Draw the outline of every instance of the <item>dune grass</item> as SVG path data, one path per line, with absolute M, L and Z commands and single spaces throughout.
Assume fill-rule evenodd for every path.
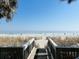
M 79 37 L 52 37 L 52 39 L 57 45 L 62 46 L 67 46 L 78 45 L 79 43 Z
M 25 43 L 33 37 L 22 37 L 18 36 L 16 37 L 0 37 L 0 46 L 19 46 Z

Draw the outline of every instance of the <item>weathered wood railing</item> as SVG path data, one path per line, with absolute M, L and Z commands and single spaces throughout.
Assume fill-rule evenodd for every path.
M 14 46 L 16 47 L 0 47 L 0 59 L 27 59 L 27 58 L 31 52 L 32 48 L 33 50 L 34 44 L 34 38 L 27 43 L 22 46 L 18 47 Z
M 52 54 L 54 58 L 55 59 L 77 59 L 79 56 L 79 47 L 70 47 L 66 46 L 68 47 L 64 46 L 64 47 L 56 45 L 55 42 L 53 43 L 52 39 L 48 38 L 48 47 L 49 47 Z

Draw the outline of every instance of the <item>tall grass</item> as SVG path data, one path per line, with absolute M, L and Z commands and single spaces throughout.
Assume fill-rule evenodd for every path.
M 20 46 L 25 43 L 33 37 L 24 37 L 18 36 L 16 37 L 0 37 L 0 46 Z
M 52 40 L 57 44 L 63 46 L 70 46 L 79 44 L 79 37 L 52 37 Z

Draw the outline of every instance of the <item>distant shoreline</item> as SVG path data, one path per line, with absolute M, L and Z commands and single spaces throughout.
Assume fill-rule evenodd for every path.
M 35 33 L 33 34 L 37 33 L 35 34 L 47 33 L 79 33 L 79 31 L 3 31 L 5 32 L 1 31 L 3 32 L 0 31 L 0 34 L 24 34 L 22 33 L 27 34 L 32 34 Z

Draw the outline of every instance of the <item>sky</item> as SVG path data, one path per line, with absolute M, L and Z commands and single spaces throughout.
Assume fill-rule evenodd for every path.
M 4 20 L 6 19 L 1 19 L 0 22 L 0 32 L 9 31 L 79 31 L 79 0 L 75 1 L 70 4 L 66 4 L 68 3 L 66 1 L 62 2 L 59 1 L 61 0 L 18 0 L 17 11 L 16 9 L 16 14 L 14 14 L 14 16 L 11 22 L 8 23 Z

